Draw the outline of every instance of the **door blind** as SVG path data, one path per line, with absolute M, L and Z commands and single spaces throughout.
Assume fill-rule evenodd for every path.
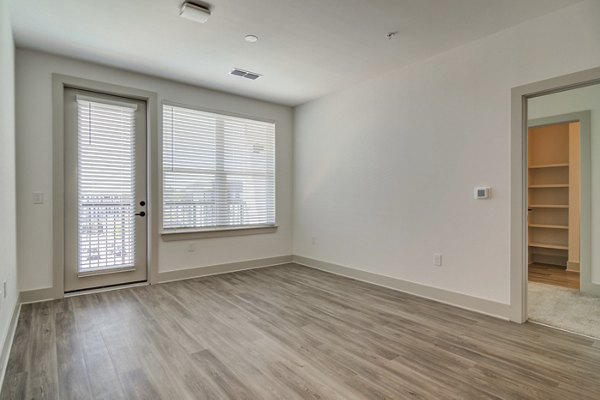
M 163 229 L 218 229 L 222 227 L 266 226 L 275 224 L 275 125 L 272 123 L 167 105 L 163 105 Z
M 135 123 L 134 115 L 137 105 L 105 103 L 78 96 L 77 100 L 78 120 L 78 248 L 79 268 L 80 272 L 132 267 L 135 259 Z

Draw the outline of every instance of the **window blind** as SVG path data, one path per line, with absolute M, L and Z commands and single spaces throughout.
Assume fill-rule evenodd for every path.
M 163 109 L 163 230 L 193 229 L 205 230 L 233 227 L 275 225 L 275 124 L 271 123 L 164 104 Z
M 79 95 L 77 99 L 78 121 L 78 243 L 79 272 L 85 272 L 133 266 L 135 255 L 135 169 L 135 105 L 124 105 L 96 102 Z

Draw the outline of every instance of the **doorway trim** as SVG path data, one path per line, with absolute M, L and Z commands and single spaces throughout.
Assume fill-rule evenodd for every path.
M 56 299 L 64 297 L 64 268 L 65 250 L 64 191 L 65 187 L 64 182 L 64 88 L 71 88 L 97 92 L 141 100 L 147 103 L 147 115 L 148 153 L 147 157 L 148 195 L 148 207 L 147 211 L 148 219 L 147 239 L 148 247 L 147 253 L 148 283 L 153 284 L 158 282 L 158 242 L 159 238 L 158 201 L 158 95 L 154 92 L 91 80 L 54 73 L 52 77 L 53 142 L 53 179 L 52 190 L 53 214 L 52 218 L 53 232 L 53 286 L 43 293 L 41 297 Z
M 527 100 L 532 98 L 592 85 L 600 83 L 600 67 L 587 70 L 516 87 L 511 90 L 511 117 L 510 158 L 511 163 L 510 180 L 510 275 L 510 319 L 515 322 L 524 323 L 527 319 L 527 258 L 528 250 L 526 242 L 528 233 L 527 228 L 527 161 L 527 143 L 528 121 Z M 585 200 L 582 192 L 581 205 L 583 215 L 584 201 L 590 201 L 589 197 Z M 584 228 L 583 217 L 581 229 L 591 229 L 589 220 Z M 582 239 L 581 257 L 584 257 L 584 247 Z M 587 243 L 587 251 L 591 250 L 591 244 Z M 582 170 L 582 189 L 584 176 Z

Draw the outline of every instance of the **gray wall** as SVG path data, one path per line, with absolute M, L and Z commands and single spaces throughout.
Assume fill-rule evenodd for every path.
M 10 320 L 18 298 L 16 251 L 16 232 L 15 175 L 15 103 L 14 80 L 14 45 L 6 2 L 0 0 L 0 290 L 3 281 L 7 281 L 7 290 L 6 297 L 0 295 L 0 351 L 3 347 L 8 333 Z M 2 370 L 4 360 L 0 360 L 0 375 Z

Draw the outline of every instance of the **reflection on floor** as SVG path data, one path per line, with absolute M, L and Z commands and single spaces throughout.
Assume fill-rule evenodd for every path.
M 543 264 L 538 264 L 534 263 L 529 265 L 529 269 L 528 274 L 530 282 L 534 282 L 541 283 L 575 289 L 579 289 L 579 273 L 568 271 L 564 268 L 561 267 Z

